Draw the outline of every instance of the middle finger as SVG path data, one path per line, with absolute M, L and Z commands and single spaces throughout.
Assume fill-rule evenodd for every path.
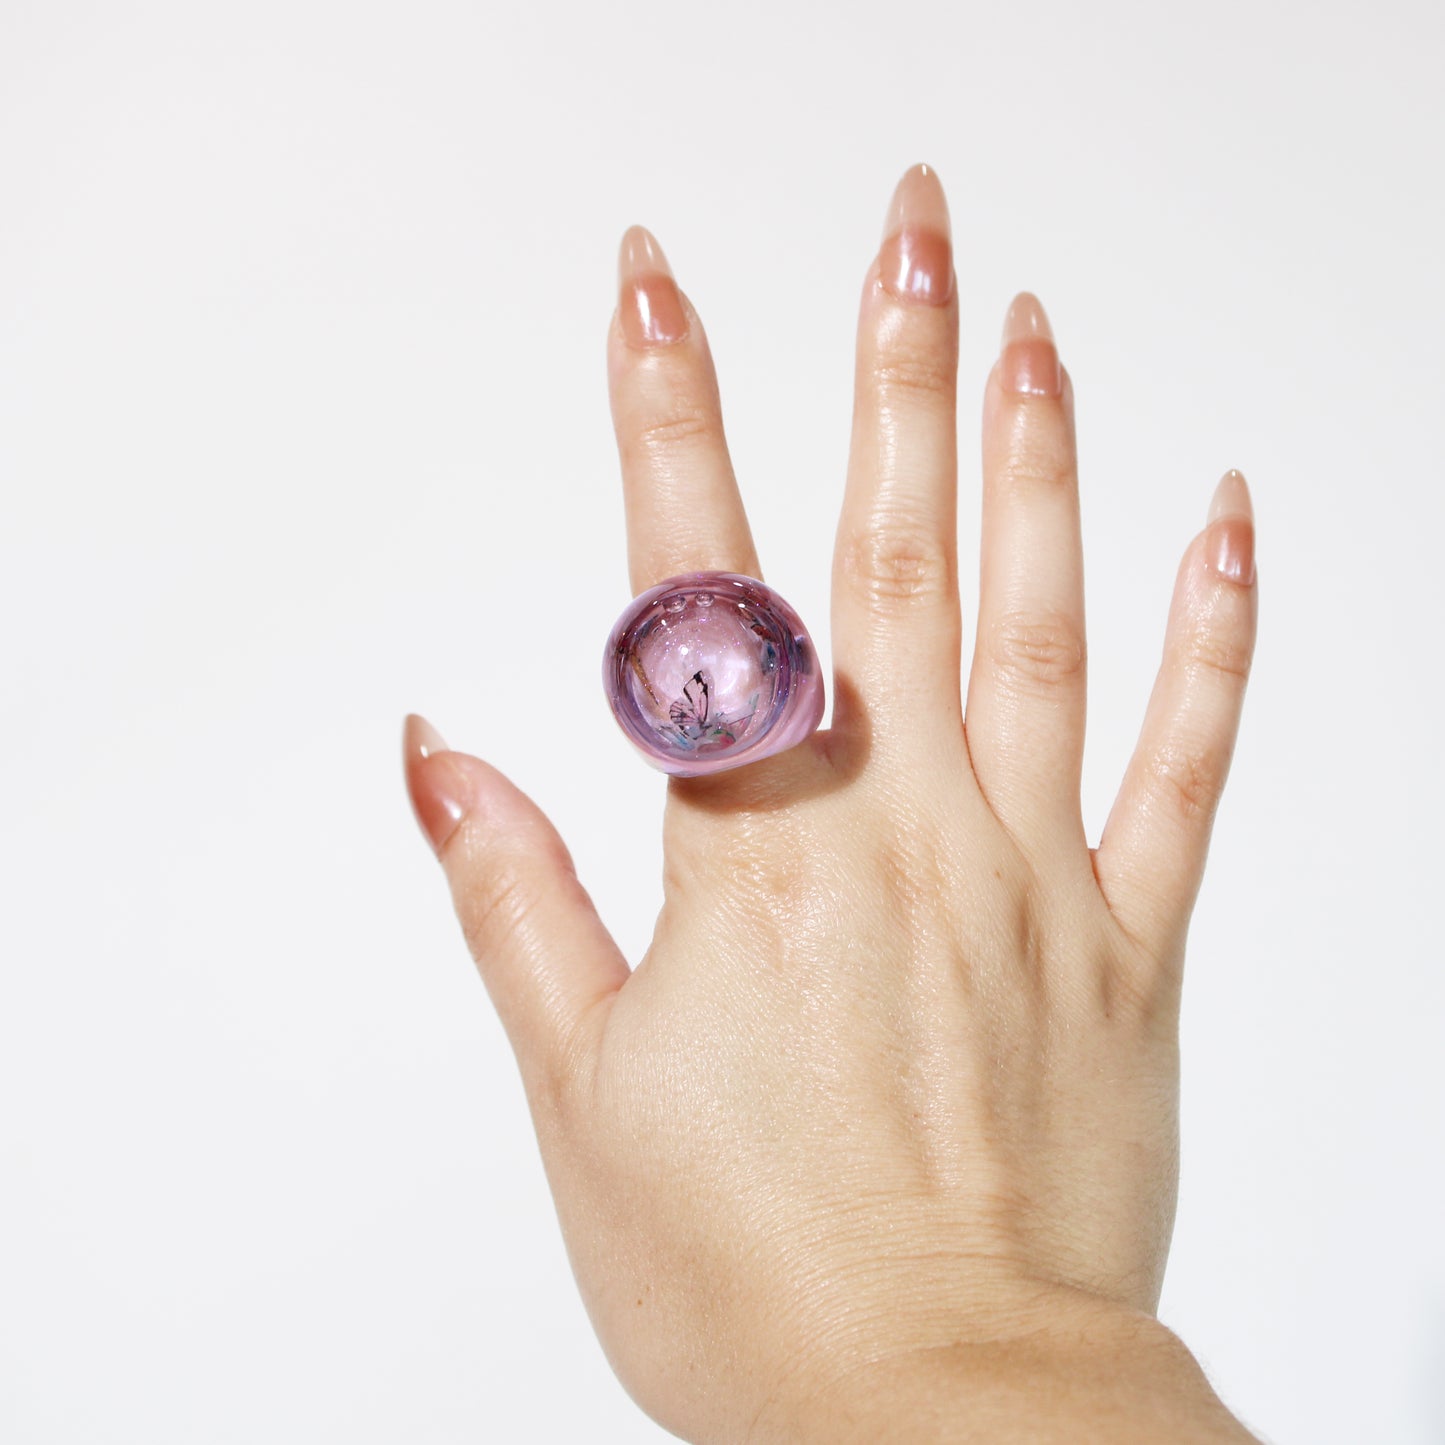
M 854 697 L 866 714 L 867 731 L 883 741 L 948 738 L 955 747 L 962 736 L 960 685 L 961 626 L 956 545 L 958 310 L 947 205 L 937 174 L 918 164 L 905 173 L 895 192 L 879 256 L 868 273 L 858 331 L 854 417 L 846 490 L 834 554 L 833 641 L 836 674 L 835 725 L 849 726 L 837 710 Z

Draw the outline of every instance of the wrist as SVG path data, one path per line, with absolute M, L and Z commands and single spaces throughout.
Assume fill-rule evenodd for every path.
M 843 1445 L 889 1439 L 944 1445 L 1011 1445 L 1072 1445 L 1097 1440 L 1119 1445 L 1258 1445 L 1254 1436 L 1227 1410 L 1184 1342 L 1151 1316 L 1124 1306 L 1069 1292 L 1045 1324 L 1011 1326 L 994 1338 L 972 1337 L 865 1359 L 836 1360 L 813 1377 L 812 1387 L 775 1397 L 753 1424 L 748 1440 Z

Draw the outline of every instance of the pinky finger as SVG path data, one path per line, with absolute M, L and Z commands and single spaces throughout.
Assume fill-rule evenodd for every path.
M 1257 611 L 1252 507 L 1244 477 L 1231 469 L 1218 484 L 1206 527 L 1187 551 L 1180 567 L 1167 628 L 1164 654 L 1139 741 L 1095 855 L 1095 871 L 1108 905 L 1125 932 L 1157 962 L 1178 967 L 1191 912 L 1202 878 L 1213 821 L 1231 762 L 1255 640 Z

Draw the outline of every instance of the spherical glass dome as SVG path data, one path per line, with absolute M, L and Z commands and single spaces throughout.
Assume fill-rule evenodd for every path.
M 687 776 L 717 771 L 781 751 L 815 729 L 823 711 L 824 689 L 810 641 L 795 611 L 761 582 L 735 574 L 713 572 L 672 578 L 635 598 L 611 632 L 604 660 L 604 685 L 618 723 L 648 761 L 670 773 Z

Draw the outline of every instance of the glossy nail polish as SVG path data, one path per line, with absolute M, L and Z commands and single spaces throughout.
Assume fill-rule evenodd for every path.
M 624 233 L 619 250 L 619 310 L 621 326 L 629 345 L 640 347 L 672 343 L 685 338 L 689 329 L 686 312 L 668 262 L 656 238 L 644 227 L 635 224 Z
M 950 300 L 954 291 L 954 280 L 950 220 L 943 189 L 933 168 L 921 163 L 909 168 L 897 185 L 885 221 L 879 257 L 881 283 L 898 299 L 942 306 Z
M 703 572 L 671 578 L 636 597 L 612 628 L 603 657 L 603 683 L 610 706 L 625 735 L 652 766 L 677 776 L 697 776 L 729 769 L 785 750 L 816 730 L 824 709 L 824 686 L 814 648 L 795 610 L 759 580 L 731 573 Z
M 1006 315 L 1002 333 L 999 366 L 1000 379 L 1005 389 L 1018 394 L 1057 397 L 1062 396 L 1063 380 L 1061 364 L 1048 318 L 1038 298 L 1029 292 L 1021 292 L 1013 300 Z
M 1241 586 L 1251 586 L 1255 579 L 1254 530 L 1252 502 L 1244 475 L 1236 469 L 1230 469 L 1221 479 L 1212 498 L 1205 540 L 1205 555 L 1209 566 L 1222 577 Z
M 471 799 L 471 779 L 457 764 L 440 734 L 422 717 L 413 713 L 404 720 L 403 757 L 408 792 L 417 821 L 436 852 L 440 852 L 469 811 Z
M 1223 476 L 1217 486 L 1211 501 L 1208 520 L 1212 522 L 1224 516 L 1236 515 L 1253 518 L 1252 502 L 1246 480 L 1238 469 L 1229 469 Z

